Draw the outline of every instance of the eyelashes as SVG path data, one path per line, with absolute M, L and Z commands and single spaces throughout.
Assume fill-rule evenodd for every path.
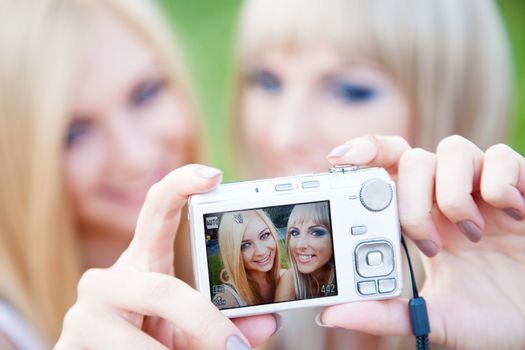
M 70 147 L 79 142 L 83 138 L 88 135 L 92 128 L 92 123 L 88 120 L 79 118 L 79 119 L 73 121 L 70 125 L 67 131 L 65 139 L 66 146 Z
M 162 78 L 151 80 L 140 82 L 132 91 L 130 97 L 130 104 L 135 107 L 140 107 L 147 104 L 151 101 L 155 99 L 165 88 L 167 84 L 166 79 Z
M 313 89 L 321 89 L 322 94 L 326 94 L 346 104 L 362 104 L 373 101 L 380 95 L 380 89 L 370 85 L 362 83 L 358 83 L 341 78 L 332 78 Z M 283 93 L 287 87 L 285 81 L 275 73 L 269 70 L 264 69 L 260 69 L 248 74 L 247 79 L 248 84 L 270 95 L 275 95 Z
M 266 70 L 258 70 L 248 75 L 247 79 L 249 84 L 250 85 L 271 94 L 275 94 L 282 91 L 282 83 L 280 78 L 275 74 L 270 71 Z
M 358 104 L 365 103 L 374 99 L 379 95 L 378 89 L 362 84 L 357 84 L 349 82 L 341 81 L 336 81 L 334 82 L 330 82 L 326 85 L 329 91 L 336 99 L 340 100 L 345 103 L 352 104 Z

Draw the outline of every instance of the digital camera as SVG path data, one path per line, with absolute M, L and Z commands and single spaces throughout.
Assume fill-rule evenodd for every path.
M 340 167 L 323 173 L 224 184 L 209 193 L 194 195 L 189 200 L 189 215 L 196 287 L 228 317 L 235 317 L 282 311 L 297 308 L 328 305 L 363 300 L 392 298 L 400 295 L 403 287 L 400 248 L 400 228 L 398 216 L 395 185 L 385 170 L 381 168 Z

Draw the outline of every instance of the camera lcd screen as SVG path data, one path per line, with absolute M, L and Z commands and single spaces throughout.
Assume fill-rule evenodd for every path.
M 337 295 L 337 288 L 333 247 L 331 218 L 329 201 L 320 201 L 206 214 L 203 216 L 204 222 L 209 277 L 212 302 L 220 309 L 226 309 L 288 301 L 333 296 Z

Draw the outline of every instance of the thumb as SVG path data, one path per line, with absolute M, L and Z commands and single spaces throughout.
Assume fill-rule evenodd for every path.
M 328 307 L 318 316 L 318 323 L 326 327 L 338 327 L 350 330 L 359 331 L 378 336 L 393 335 L 411 335 L 412 333 L 407 299 L 392 299 L 388 300 L 355 302 Z M 432 309 L 431 305 L 427 304 L 431 331 L 429 337 L 431 341 L 439 339 L 443 332 L 439 325 L 438 319 L 439 315 Z

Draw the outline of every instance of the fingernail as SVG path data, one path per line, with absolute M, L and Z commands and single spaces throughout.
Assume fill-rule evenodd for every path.
M 341 145 L 332 150 L 329 154 L 328 157 L 341 157 L 343 156 L 350 150 L 351 146 L 352 145 Z
M 336 326 L 328 325 L 324 324 L 321 319 L 321 313 L 320 313 L 316 315 L 315 319 L 314 319 L 316 324 L 321 327 L 326 328 L 337 328 Z
M 415 241 L 415 242 L 418 247 L 425 255 L 429 257 L 433 257 L 438 254 L 439 250 L 438 246 L 433 242 L 433 241 L 424 239 L 422 240 Z
M 223 172 L 220 170 L 212 167 L 202 166 L 203 167 L 199 167 L 196 172 L 199 176 L 207 179 L 211 179 L 221 174 Z
M 473 242 L 478 242 L 481 238 L 481 231 L 480 229 L 473 221 L 469 220 L 464 220 L 462 221 L 461 221 L 456 224 L 466 237 Z
M 503 211 L 509 216 L 514 219 L 518 221 L 522 221 L 523 220 L 523 216 L 521 214 L 517 209 L 511 208 L 504 208 Z
M 283 325 L 282 324 L 282 316 L 278 314 L 274 314 L 273 316 L 274 316 L 276 322 L 276 326 L 274 331 L 272 335 L 275 334 L 280 331 Z
M 232 335 L 227 338 L 226 345 L 226 350 L 250 350 L 250 348 L 240 337 L 235 335 Z

